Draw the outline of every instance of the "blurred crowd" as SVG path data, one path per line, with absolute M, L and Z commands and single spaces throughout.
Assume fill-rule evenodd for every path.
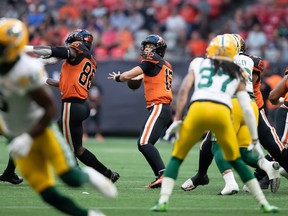
M 7 0 L 0 3 L 0 16 L 19 18 L 29 25 L 30 39 L 30 45 L 63 45 L 68 33 L 76 28 L 87 28 L 94 36 L 94 52 L 98 61 L 113 59 L 137 59 L 141 42 L 148 34 L 155 33 L 163 36 L 168 45 L 166 58 L 175 60 L 188 59 L 192 57 L 205 55 L 205 51 L 209 40 L 217 34 L 226 33 L 237 33 L 244 37 L 249 48 L 248 53 L 261 56 L 271 62 L 288 61 L 288 0 L 259 0 L 244 7 L 238 8 L 232 17 L 226 19 L 217 26 L 210 25 L 233 9 L 233 0 L 227 0 Z

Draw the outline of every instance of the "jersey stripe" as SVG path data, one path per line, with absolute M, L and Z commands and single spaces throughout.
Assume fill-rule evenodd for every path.
M 74 152 L 73 142 L 72 139 L 69 125 L 70 121 L 70 113 L 71 103 L 65 102 L 64 101 L 63 109 L 62 126 L 63 134 L 67 141 L 69 145 L 73 151 Z
M 275 128 L 271 126 L 266 116 L 264 109 L 261 109 L 260 112 L 261 115 L 266 124 L 270 129 L 274 139 L 278 146 L 281 151 L 283 150 L 285 146 L 284 147 L 283 142 L 281 142 L 276 132 Z M 287 121 L 287 118 L 286 119 Z
M 147 144 L 149 140 L 149 138 L 154 127 L 155 123 L 159 116 L 161 112 L 162 108 L 162 104 L 158 104 L 160 105 L 154 105 L 154 106 L 153 110 L 148 119 L 145 125 L 145 127 L 143 131 L 142 135 L 140 139 L 140 145 L 145 144 Z

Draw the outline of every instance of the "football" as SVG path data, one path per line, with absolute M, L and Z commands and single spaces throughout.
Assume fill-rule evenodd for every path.
M 141 79 L 137 80 L 131 80 L 127 81 L 127 84 L 130 89 L 135 90 L 140 88 L 142 83 L 142 80 L 144 79 Z

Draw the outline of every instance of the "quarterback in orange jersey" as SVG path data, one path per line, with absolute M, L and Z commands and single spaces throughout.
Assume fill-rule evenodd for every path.
M 157 149 L 154 145 L 160 137 L 162 132 L 172 121 L 172 111 L 170 105 L 172 98 L 171 84 L 172 82 L 173 71 L 170 63 L 163 59 L 165 52 L 167 46 L 163 38 L 158 35 L 149 35 L 141 44 L 142 60 L 140 64 L 128 71 L 115 73 L 116 72 L 110 73 L 108 79 L 112 79 L 118 82 L 125 82 L 132 79 L 139 79 L 143 78 L 146 103 L 149 113 L 145 122 L 138 140 L 138 149 L 143 154 L 153 171 L 156 178 L 153 182 L 145 187 L 150 188 L 159 188 L 162 182 L 165 166 Z
M 82 143 L 83 131 L 83 121 L 89 117 L 90 113 L 89 105 L 87 99 L 89 90 L 91 86 L 91 81 L 96 71 L 96 61 L 93 56 L 91 51 L 93 39 L 93 37 L 91 33 L 84 29 L 77 29 L 69 34 L 66 40 L 65 39 L 66 46 L 60 47 L 34 46 L 36 47 L 30 46 L 26 47 L 26 51 L 29 51 L 41 56 L 49 63 L 51 58 L 66 59 L 63 63 L 59 82 L 48 78 L 45 83 L 59 87 L 61 93 L 62 105 L 60 124 L 63 134 L 78 159 L 86 165 L 92 167 L 108 178 L 113 182 L 116 182 L 120 176 L 117 172 L 114 172 L 109 169 L 98 160 L 94 154 L 84 147 Z

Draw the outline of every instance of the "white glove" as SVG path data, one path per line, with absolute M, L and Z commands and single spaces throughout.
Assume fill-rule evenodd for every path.
M 258 139 L 253 141 L 252 142 L 248 147 L 247 150 L 250 150 L 248 151 L 254 150 L 259 154 L 261 158 L 265 157 L 265 155 L 262 148 L 261 147 L 259 140 Z
M 172 134 L 176 134 L 177 139 L 179 135 L 179 131 L 181 124 L 182 126 L 182 120 L 177 120 L 179 121 L 174 121 L 169 127 L 166 131 L 164 136 L 163 139 L 167 141 L 169 140 L 169 138 Z
M 16 137 L 9 143 L 7 147 L 13 159 L 21 158 L 27 156 L 31 148 L 33 142 L 33 138 L 27 133 L 24 133 Z

